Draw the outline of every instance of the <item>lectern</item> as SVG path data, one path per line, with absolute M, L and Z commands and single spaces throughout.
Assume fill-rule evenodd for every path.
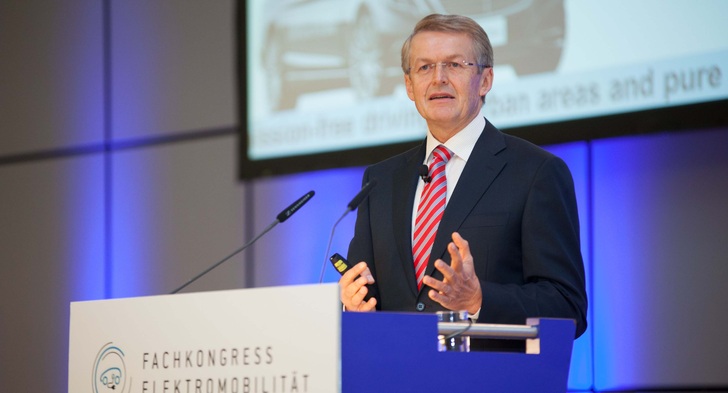
M 396 313 L 341 313 L 337 284 L 323 284 L 170 295 L 71 303 L 71 322 L 69 346 L 69 392 L 120 393 L 134 392 L 173 393 L 223 392 L 227 393 L 354 392 L 565 392 L 575 327 L 571 320 L 534 319 L 523 325 L 472 325 L 470 333 L 492 337 L 527 339 L 527 353 L 468 352 L 437 352 L 437 333 L 461 328 L 439 323 L 435 315 Z

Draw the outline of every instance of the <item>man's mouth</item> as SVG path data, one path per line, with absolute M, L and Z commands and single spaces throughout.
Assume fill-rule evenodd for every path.
M 449 99 L 453 99 L 455 98 L 451 95 L 444 93 L 436 93 L 438 94 L 434 94 L 429 97 L 429 100 L 436 100 Z

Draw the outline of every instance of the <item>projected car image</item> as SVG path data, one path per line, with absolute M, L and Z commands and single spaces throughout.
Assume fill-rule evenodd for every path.
M 431 13 L 458 14 L 470 16 L 484 27 L 494 48 L 496 65 L 510 65 L 517 75 L 523 75 L 553 71 L 560 60 L 565 29 L 563 0 L 298 0 L 288 0 L 270 12 L 262 52 L 262 63 L 266 73 L 266 85 L 270 109 L 281 110 L 293 108 L 301 95 L 340 88 L 351 88 L 358 101 L 392 93 L 396 86 L 403 84 L 400 56 L 401 45 L 419 19 Z

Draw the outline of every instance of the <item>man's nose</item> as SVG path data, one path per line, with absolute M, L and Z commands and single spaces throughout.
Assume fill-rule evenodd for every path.
M 447 83 L 447 72 L 446 68 L 447 68 L 444 64 L 438 63 L 437 62 L 434 66 L 433 77 L 433 83 Z

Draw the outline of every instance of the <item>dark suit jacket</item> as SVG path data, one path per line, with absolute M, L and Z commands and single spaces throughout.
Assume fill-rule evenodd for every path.
M 526 141 L 500 132 L 488 122 L 476 144 L 444 212 L 425 273 L 442 280 L 442 276 L 434 267 L 434 261 L 439 258 L 449 263 L 450 257 L 445 247 L 451 240 L 451 232 L 457 231 L 468 241 L 482 290 L 483 302 L 478 322 L 487 323 L 524 324 L 528 317 L 553 317 L 574 319 L 577 324 L 577 338 L 586 328 L 587 303 L 583 263 L 580 249 L 579 226 L 573 183 L 569 170 L 561 159 Z M 362 182 L 375 178 L 379 182 L 359 208 L 354 235 L 349 247 L 348 258 L 351 263 L 366 261 L 376 281 L 370 288 L 370 295 L 377 298 L 379 310 L 435 312 L 443 308 L 428 297 L 429 286 L 417 292 L 411 246 L 411 229 L 413 205 L 418 178 L 418 169 L 424 161 L 425 143 L 418 147 L 367 168 Z

